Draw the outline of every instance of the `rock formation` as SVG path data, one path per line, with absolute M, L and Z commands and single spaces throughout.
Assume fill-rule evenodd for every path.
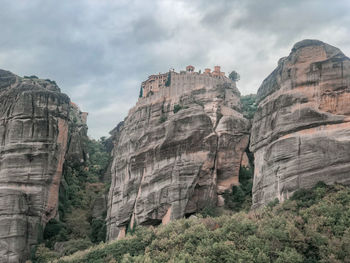
M 319 181 L 330 183 L 336 182 L 350 184 L 350 60 L 339 49 L 317 40 L 305 40 L 295 44 L 289 56 L 279 60 L 278 66 L 263 82 L 258 91 L 257 98 L 259 102 L 258 109 L 255 115 L 252 128 L 250 147 L 255 156 L 255 170 L 253 192 L 253 207 L 258 207 L 278 198 L 281 202 L 299 188 L 309 188 Z
M 126 119 L 111 132 L 114 141 L 113 160 L 111 167 L 112 182 L 109 195 L 107 221 L 107 234 L 109 239 L 123 236 L 128 227 L 132 228 L 135 224 L 142 225 L 155 225 L 186 216 L 190 215 L 209 205 L 223 204 L 222 193 L 238 183 L 238 177 L 241 160 L 249 139 L 249 121 L 245 119 L 239 111 L 240 107 L 239 94 L 234 82 L 222 77 L 223 81 L 217 85 L 207 81 L 202 85 L 195 85 L 187 89 L 173 83 L 169 90 L 158 93 L 163 94 L 174 92 L 175 96 L 160 96 L 156 94 L 146 98 L 141 98 L 135 107 L 130 110 Z M 185 79 L 191 79 L 192 72 L 183 73 Z
M 87 153 L 87 140 L 89 140 L 87 134 L 88 127 L 87 126 L 87 118 L 88 112 L 82 112 L 79 108 L 75 103 L 71 102 L 70 104 L 69 119 L 69 132 L 67 150 L 66 154 L 65 159 L 71 162 L 77 162 L 81 163 L 85 162 L 88 158 Z
M 29 256 L 31 246 L 37 243 L 37 239 L 41 234 L 46 223 L 52 218 L 56 216 L 58 203 L 58 195 L 63 163 L 67 149 L 69 122 L 70 100 L 65 94 L 61 93 L 55 82 L 48 80 L 42 80 L 35 77 L 27 78 L 21 78 L 7 71 L 0 70 L 0 206 L 0 262 L 24 262 Z

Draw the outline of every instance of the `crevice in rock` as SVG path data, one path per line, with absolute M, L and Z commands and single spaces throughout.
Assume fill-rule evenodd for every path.
M 198 182 L 200 178 L 200 174 L 202 166 L 200 167 L 199 167 L 198 171 L 196 175 L 197 176 L 194 176 L 195 179 L 192 184 L 190 188 L 192 190 L 188 191 L 188 196 L 186 206 L 184 211 L 184 215 L 191 214 L 196 213 L 194 212 L 189 212 L 191 213 L 186 212 L 189 204 L 192 200 L 192 197 L 193 199 L 196 192 L 197 191 L 195 190 L 200 188 L 200 184 L 199 186 Z M 200 208 L 199 203 L 197 199 L 195 203 L 196 207 L 197 212 Z M 179 198 L 180 200 L 180 195 Z
M 216 121 L 214 129 L 213 127 L 215 134 L 216 132 L 216 130 L 218 125 L 220 121 L 223 116 L 222 112 L 221 114 L 220 106 L 217 110 L 216 115 Z
M 145 174 L 143 169 L 142 171 L 142 174 L 140 182 L 135 200 L 133 205 L 132 210 L 131 218 L 128 224 L 134 224 L 134 222 L 131 222 L 132 217 L 133 219 L 136 223 L 136 205 L 139 197 L 141 193 L 142 182 L 143 182 Z M 131 159 L 130 157 L 128 168 L 128 172 L 129 178 L 131 178 L 130 163 Z
M 219 149 L 219 135 L 218 135 L 216 130 L 220 120 L 221 120 L 222 116 L 221 111 L 219 115 L 217 111 L 217 117 L 215 125 L 215 127 L 213 127 L 213 132 L 215 133 L 216 137 L 216 142 L 214 158 L 213 162 L 213 166 L 211 176 L 212 180 L 215 182 L 215 186 L 217 185 L 217 157 Z M 211 189 L 212 193 L 212 195 L 215 195 L 216 193 L 216 189 Z M 214 184 L 212 184 L 213 185 L 214 187 Z M 215 178 L 214 176 L 215 174 Z
M 145 226 L 158 226 L 162 224 L 162 220 L 158 219 L 149 219 L 146 221 L 142 222 L 142 224 L 140 225 Z
M 45 109 L 46 121 L 46 136 L 49 137 L 50 122 L 49 113 L 49 99 L 47 95 L 46 97 L 46 105 Z M 67 148 L 68 150 L 68 147 Z
M 35 112 L 34 99 L 33 95 L 31 95 L 31 102 L 32 112 L 31 119 L 32 125 L 31 134 L 31 138 L 34 138 L 34 131 L 35 127 L 34 122 L 34 116 Z

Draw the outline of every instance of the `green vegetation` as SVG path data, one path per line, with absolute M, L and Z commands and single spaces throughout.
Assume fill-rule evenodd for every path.
M 232 187 L 232 191 L 225 191 L 224 195 L 225 203 L 225 207 L 230 210 L 238 212 L 242 210 L 249 211 L 252 203 L 252 194 L 253 178 L 254 170 L 246 167 L 240 167 L 239 178 L 240 185 Z
M 236 81 L 235 82 L 240 80 L 240 76 L 236 71 L 232 71 L 229 75 L 229 77 L 232 81 Z
M 55 81 L 48 79 L 46 79 L 44 80 L 52 84 L 57 85 Z
M 319 262 L 350 262 L 350 187 L 345 187 L 341 185 L 327 186 L 321 183 L 309 190 L 300 190 L 295 193 L 292 198 L 281 204 L 276 203 L 258 211 L 242 212 L 215 217 L 183 219 L 172 222 L 167 225 L 154 228 L 136 227 L 135 232 L 122 240 L 96 246 L 56 261 L 60 263 L 71 263 L 84 262 L 88 263 L 117 262 L 212 262 L 268 262 L 289 263 L 302 262 L 306 263 Z
M 242 96 L 241 99 L 242 108 L 242 112 L 245 118 L 249 119 L 253 119 L 255 113 L 257 109 L 256 98 L 256 94 L 249 94 L 251 95 Z
M 165 86 L 168 87 L 171 85 L 171 74 L 169 71 L 167 78 L 167 82 L 166 80 Z
M 39 79 L 37 76 L 33 75 L 29 76 L 23 76 L 23 78 L 32 79 Z
M 141 98 L 143 97 L 143 87 L 142 86 L 140 87 L 139 98 Z
M 30 79 L 35 80 L 40 78 L 34 75 L 30 75 L 32 76 L 24 76 L 22 77 L 26 79 Z M 57 86 L 57 83 L 55 81 L 48 79 L 43 79 L 46 81 Z
M 159 123 L 164 123 L 167 119 L 168 118 L 164 115 L 162 115 L 159 120 Z
M 175 103 L 174 108 L 173 110 L 174 114 L 181 110 L 182 108 L 182 106 L 178 104 L 176 104 Z
M 101 218 L 93 218 L 92 211 L 96 200 L 108 191 L 108 186 L 102 182 L 102 178 L 107 168 L 109 161 L 109 155 L 106 148 L 106 139 L 102 137 L 99 141 L 89 140 L 86 143 L 87 151 L 89 155 L 89 159 L 83 163 L 66 161 L 63 168 L 63 177 L 61 181 L 59 196 L 59 216 L 60 220 L 52 219 L 48 222 L 43 232 L 43 238 L 42 242 L 33 253 L 32 262 L 48 262 L 48 259 L 56 258 L 63 255 L 69 255 L 79 250 L 88 248 L 94 243 L 104 242 L 106 235 L 106 228 L 104 220 L 106 214 L 101 215 Z M 53 251 L 54 245 L 58 242 L 63 242 L 64 246 L 60 253 Z
M 187 109 L 190 107 L 188 106 L 184 106 L 177 104 L 175 104 L 174 107 L 173 111 L 175 115 L 178 111 L 179 111 L 183 109 Z

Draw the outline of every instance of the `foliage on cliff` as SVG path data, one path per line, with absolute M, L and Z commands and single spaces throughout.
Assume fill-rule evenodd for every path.
M 229 78 L 233 81 L 235 81 L 235 82 L 240 80 L 240 76 L 239 73 L 235 72 L 237 71 L 233 71 L 229 74 Z
M 98 243 L 105 240 L 106 232 L 105 221 L 104 223 L 105 213 L 98 218 L 93 217 L 93 211 L 96 200 L 106 193 L 108 186 L 102 182 L 102 178 L 107 168 L 109 160 L 109 155 L 107 151 L 104 138 L 102 138 L 98 141 L 92 140 L 87 140 L 87 148 L 89 159 L 82 163 L 65 161 L 59 196 L 59 220 L 53 219 L 48 222 L 43 232 L 42 244 L 33 251 L 33 262 L 47 262 L 49 258 L 54 258 L 59 256 L 59 252 L 53 250 L 56 245 L 61 242 L 63 248 L 60 253 L 66 255 L 76 252 L 77 250 L 84 249 L 90 246 L 94 243 Z
M 168 87 L 171 85 L 171 74 L 169 71 L 167 78 L 167 82 L 166 80 L 165 86 Z
M 264 209 L 247 213 L 242 212 L 218 217 L 196 218 L 178 220 L 157 228 L 150 228 L 138 227 L 133 235 L 129 235 L 125 239 L 107 244 L 102 244 L 55 261 L 60 263 L 87 262 L 95 263 L 110 262 L 247 262 L 344 262 L 350 262 L 350 188 L 341 185 L 329 186 L 320 183 L 310 190 L 301 190 L 295 193 L 293 197 L 282 204 L 272 203 Z
M 254 170 L 250 168 L 244 167 L 240 167 L 239 178 L 240 185 L 232 187 L 232 192 L 225 191 L 224 195 L 225 203 L 225 207 L 230 210 L 238 212 L 242 210 L 249 211 L 252 203 L 252 192 L 253 178 Z
M 256 94 L 249 94 L 251 95 L 242 96 L 241 99 L 242 108 L 242 112 L 245 118 L 249 119 L 253 119 L 255 113 L 257 109 L 256 96 Z

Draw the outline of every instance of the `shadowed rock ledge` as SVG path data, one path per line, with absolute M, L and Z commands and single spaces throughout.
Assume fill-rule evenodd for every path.
M 281 59 L 277 67 L 263 82 L 258 91 L 257 99 L 259 103 L 258 108 L 253 121 L 250 146 L 255 156 L 255 171 L 253 191 L 253 207 L 258 207 L 276 198 L 282 201 L 290 196 L 296 190 L 300 188 L 309 188 L 319 181 L 330 183 L 336 182 L 350 184 L 350 65 L 350 60 L 337 48 L 317 40 L 304 40 L 295 44 L 289 56 Z

